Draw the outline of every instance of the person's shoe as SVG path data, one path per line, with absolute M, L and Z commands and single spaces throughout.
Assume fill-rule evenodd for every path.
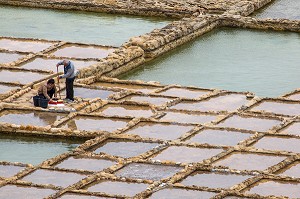
M 73 100 L 66 98 L 64 100 L 65 103 L 71 103 L 75 100 Z

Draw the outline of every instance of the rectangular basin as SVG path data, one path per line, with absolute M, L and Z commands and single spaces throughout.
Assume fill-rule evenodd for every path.
M 286 156 L 280 156 L 264 154 L 245 153 L 241 153 L 235 152 L 231 154 L 214 163 L 213 165 L 218 166 L 220 165 L 228 167 L 231 169 L 244 170 L 265 170 L 272 166 L 276 165 L 277 164 L 287 158 Z
M 74 140 L 55 138 L 31 137 L 26 136 L 8 135 L 0 135 L 0 151 L 4 152 L 0 154 L 0 161 L 18 162 L 37 165 L 48 159 L 69 151 L 71 151 L 84 142 L 84 140 Z
M 112 132 L 118 129 L 119 128 L 124 128 L 127 124 L 128 120 L 114 119 L 102 118 L 94 117 L 82 116 L 78 116 L 73 119 L 69 120 L 66 124 L 61 127 L 64 128 L 68 128 L 73 130 L 90 131 L 103 131 Z
M 230 117 L 218 124 L 217 125 L 217 126 L 224 127 L 229 127 L 233 128 L 249 130 L 261 132 L 266 132 L 270 130 L 280 124 L 281 122 L 280 120 L 270 119 L 261 118 L 257 117 L 244 117 L 236 115 L 234 115 Z
M 150 108 L 151 107 L 145 106 L 126 105 L 120 104 L 110 104 L 106 105 L 102 108 L 94 112 L 96 112 L 101 113 L 108 116 L 117 116 L 122 117 L 126 116 L 131 117 L 139 117 L 148 118 L 154 115 L 154 114 Z
M 48 48 L 53 45 L 53 43 L 47 42 L 34 41 L 26 40 L 16 40 L 10 39 L 0 38 L 0 48 L 12 51 L 26 52 L 30 52 L 35 53 L 42 51 Z
M 16 53 L 12 53 L 0 52 L 0 64 L 9 64 L 9 63 L 17 61 L 19 59 L 24 57 L 25 55 L 18 54 Z
M 56 64 L 62 59 L 51 59 L 38 57 L 31 60 L 20 65 L 20 67 L 27 69 L 36 70 L 41 70 L 57 72 L 57 69 Z M 96 63 L 98 62 L 94 61 L 76 60 L 71 60 L 71 61 L 74 65 L 76 69 L 76 70 L 84 68 Z M 59 71 L 59 72 L 63 72 L 63 66 L 60 66 Z
M 226 111 L 230 112 L 235 110 L 239 108 L 243 105 L 247 104 L 248 100 L 247 100 L 245 95 L 239 94 L 228 94 L 230 95 L 226 95 L 214 97 L 201 101 L 197 102 L 181 102 L 171 107 L 171 109 L 181 110 L 202 111 L 212 111 L 210 112 Z
M 142 137 L 154 138 L 158 139 L 167 140 L 171 140 L 179 138 L 181 136 L 194 128 L 193 126 L 187 126 L 168 124 L 150 123 L 142 122 L 127 131 L 124 133 L 138 135 Z
M 88 191 L 93 192 L 98 192 L 105 193 L 113 195 L 124 195 L 130 197 L 132 197 L 141 192 L 146 190 L 149 185 L 150 184 L 140 183 L 127 182 L 109 181 L 100 181 L 99 183 L 95 184 L 92 185 L 87 188 Z
M 194 136 L 185 141 L 191 143 L 196 143 L 205 144 L 205 143 L 213 145 L 221 145 L 232 146 L 236 145 L 240 142 L 248 138 L 253 134 L 239 132 L 237 131 L 220 130 L 214 129 L 204 129 L 199 132 Z
M 0 72 L 0 77 L 2 82 L 9 83 L 13 83 L 26 84 L 31 83 L 35 81 L 40 80 L 48 76 L 48 75 L 43 74 L 34 72 L 21 71 L 13 70 L 7 70 L 1 69 Z
M 151 159 L 155 160 L 170 161 L 177 163 L 176 162 L 190 163 L 195 162 L 200 162 L 206 159 L 209 159 L 223 151 L 222 149 L 218 149 L 200 148 L 196 148 L 181 146 L 171 146 L 169 147 Z
M 123 141 L 111 140 L 106 142 L 96 149 L 95 149 L 94 153 L 104 153 L 119 157 L 128 158 L 140 155 L 152 149 L 157 146 L 158 146 L 158 143 L 149 143 L 137 142 Z
M 88 46 L 70 45 L 66 45 L 68 46 L 64 46 L 52 52 L 53 55 L 57 57 L 77 58 L 88 59 L 100 59 L 106 57 L 107 57 L 107 55 L 115 50 L 114 48 L 93 46 Z
M 176 173 L 183 169 L 182 167 L 173 166 L 159 165 L 152 164 L 136 163 L 131 163 L 116 172 L 115 175 L 122 177 L 136 179 L 146 179 L 156 181 L 173 176 Z

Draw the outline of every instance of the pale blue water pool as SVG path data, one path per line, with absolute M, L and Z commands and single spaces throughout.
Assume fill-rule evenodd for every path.
M 242 30 L 227 28 L 223 28 L 207 34 L 139 67 L 135 70 L 121 76 L 120 79 L 138 79 L 148 81 L 158 81 L 164 84 L 194 85 L 199 87 L 225 89 L 235 91 L 250 91 L 255 93 L 260 96 L 277 96 L 300 87 L 300 64 L 299 60 L 300 52 L 300 37 L 298 33 L 264 31 Z
M 129 40 L 130 37 L 137 36 L 151 31 L 156 28 L 161 28 L 168 24 L 170 20 L 165 18 L 149 17 L 136 17 L 125 15 L 115 15 L 109 14 L 88 12 L 41 9 L 21 7 L 0 6 L 0 36 L 5 36 L 46 39 L 51 40 L 60 40 L 72 42 L 89 43 L 105 45 L 119 46 L 123 43 Z
M 0 137 L 0 161 L 16 162 L 20 162 L 26 164 L 31 164 L 36 165 L 41 163 L 47 159 L 52 158 L 58 155 L 72 150 L 76 148 L 80 144 L 84 142 L 84 140 L 75 140 L 54 138 L 36 137 L 31 137 L 11 135 L 5 135 L 1 134 Z

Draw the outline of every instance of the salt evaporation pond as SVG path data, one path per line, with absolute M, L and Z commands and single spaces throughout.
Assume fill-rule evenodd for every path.
M 299 8 L 300 10 L 300 5 L 299 1 L 295 0 L 277 0 L 275 1 L 274 1 L 267 6 L 265 8 L 261 9 L 255 13 L 254 12 L 254 17 L 261 18 L 282 18 L 287 19 L 298 20 L 300 19 L 300 15 Z
M 0 135 L 0 161 L 19 162 L 28 164 L 32 164 L 36 165 L 41 163 L 47 159 L 52 158 L 58 155 L 72 150 L 76 148 L 80 144 L 85 141 L 65 139 L 53 138 L 31 137 L 20 136 L 12 135 Z
M 278 96 L 295 89 L 299 87 L 300 81 L 298 74 L 300 73 L 299 63 L 300 45 L 299 34 L 295 33 L 281 32 L 245 30 L 241 30 L 230 28 L 222 28 L 202 36 L 197 39 L 143 65 L 135 70 L 121 76 L 120 79 L 138 79 L 148 81 L 158 81 L 165 84 L 170 84 L 193 85 L 206 88 L 214 88 L 238 91 L 250 91 L 255 93 L 259 96 Z
M 19 37 L 24 38 L 36 38 L 52 40 L 60 40 L 72 42 L 88 43 L 97 44 L 119 46 L 123 43 L 129 40 L 130 37 L 137 36 L 151 31 L 156 28 L 162 28 L 170 22 L 167 18 L 147 17 L 140 17 L 124 15 L 116 15 L 100 13 L 73 11 L 68 11 L 41 9 L 20 7 L 0 6 L 1 19 L 6 19 L 4 20 L 0 20 L 0 36 Z

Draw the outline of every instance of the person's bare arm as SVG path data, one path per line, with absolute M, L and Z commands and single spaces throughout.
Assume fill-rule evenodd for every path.
M 47 92 L 47 87 L 45 86 L 43 86 L 43 94 L 49 101 L 51 99 Z

